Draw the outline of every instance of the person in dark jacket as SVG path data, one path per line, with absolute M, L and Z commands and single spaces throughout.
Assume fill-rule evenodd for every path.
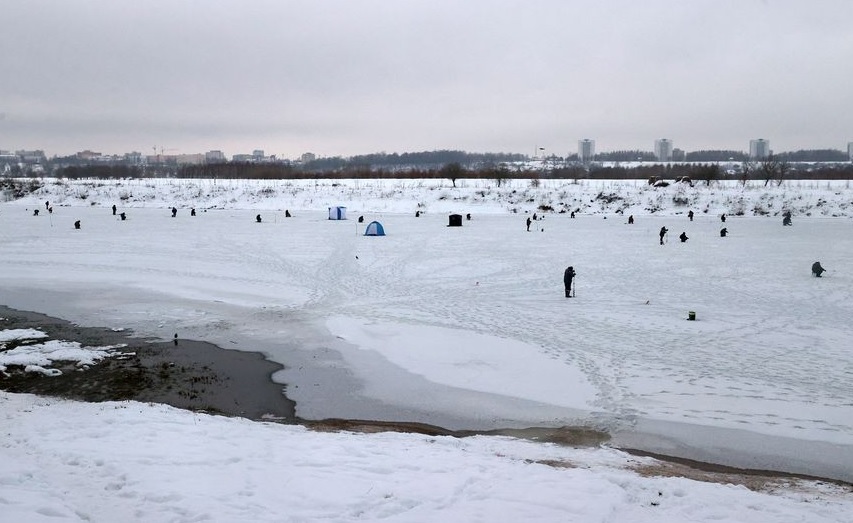
M 564 273 L 564 283 L 566 296 L 567 298 L 571 297 L 572 284 L 574 276 L 576 274 L 572 266 L 569 266 Z
M 633 224 L 634 222 L 634 220 L 633 215 L 630 215 L 628 219 L 628 224 Z
M 817 261 L 813 263 L 812 268 L 812 274 L 816 277 L 821 277 L 822 273 L 826 271 L 821 265 L 819 261 Z
M 726 237 L 727 233 L 727 227 L 726 229 L 725 227 L 720 230 L 720 236 L 722 237 Z
M 679 237 L 680 241 L 683 243 L 687 241 L 689 239 L 685 232 L 682 232 Z
M 528 233 L 530 230 L 530 226 L 532 222 L 531 218 L 529 216 L 526 221 L 527 231 Z
M 783 226 L 790 226 L 792 225 L 792 221 L 791 212 L 786 210 L 783 214 Z
M 664 245 L 664 239 L 668 231 L 665 227 L 661 227 L 659 234 L 660 240 L 660 245 Z
M 117 212 L 117 208 L 116 205 L 112 205 L 112 214 L 115 216 Z
M 259 213 L 256 217 L 256 221 L 257 223 L 261 223 L 262 222 L 262 218 L 260 214 Z
M 177 213 L 177 210 L 174 206 L 171 210 L 171 214 L 173 218 L 176 217 Z
M 694 215 L 694 214 L 692 210 L 691 209 L 688 213 L 688 217 L 690 221 L 693 221 Z

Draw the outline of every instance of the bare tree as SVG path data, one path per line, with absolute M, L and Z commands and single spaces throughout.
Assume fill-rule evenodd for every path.
M 718 164 L 710 164 L 701 166 L 698 170 L 698 173 L 703 181 L 705 182 L 706 186 L 710 186 L 711 182 L 718 179 L 720 175 L 720 168 Z
M 778 163 L 777 170 L 778 177 L 777 180 L 777 186 L 781 185 L 785 176 L 792 170 L 787 160 L 783 160 Z
M 754 162 L 750 161 L 743 161 L 741 168 L 741 181 L 743 186 L 745 186 L 750 177 L 753 173 L 757 171 L 757 166 Z
M 772 154 L 764 159 L 761 164 L 761 170 L 764 176 L 765 181 L 764 185 L 765 187 L 777 176 L 779 165 L 779 163 Z
M 445 165 L 440 169 L 440 172 L 443 177 L 450 179 L 454 188 L 456 187 L 455 183 L 457 179 L 461 177 L 464 173 L 464 168 L 457 162 L 453 162 Z

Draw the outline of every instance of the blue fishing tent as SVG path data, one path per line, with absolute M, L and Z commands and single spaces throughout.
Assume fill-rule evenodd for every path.
M 384 236 L 385 234 L 382 224 L 376 221 L 372 221 L 366 228 L 364 235 L 367 236 Z

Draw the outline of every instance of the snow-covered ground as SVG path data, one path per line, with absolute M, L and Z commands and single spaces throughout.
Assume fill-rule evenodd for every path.
M 652 188 L 641 182 L 511 182 L 459 181 L 454 189 L 447 180 L 275 181 L 135 180 L 118 182 L 52 182 L 30 197 L 0 205 L 0 302 L 94 326 L 132 329 L 141 335 L 203 339 L 231 349 L 259 350 L 288 367 L 277 375 L 305 419 L 336 417 L 425 422 L 456 429 L 581 425 L 610 430 L 616 444 L 731 465 L 796 472 L 853 480 L 853 369 L 850 341 L 853 193 L 844 182 L 794 182 L 772 187 L 728 185 Z M 22 511 L 68 491 L 44 509 L 105 522 L 110 500 L 139 519 L 168 521 L 212 520 L 261 520 L 246 507 L 290 507 L 293 511 L 263 517 L 295 521 L 317 519 L 474 520 L 709 521 L 842 521 L 853 506 L 850 494 L 751 493 L 741 489 L 669 479 L 647 479 L 613 467 L 629 458 L 610 449 L 572 450 L 502 439 L 448 440 L 409 435 L 318 435 L 298 429 L 214 418 L 138 404 L 80 405 L 6 394 L 0 410 L 18 430 L 1 453 L 23 472 L 0 477 L 0 484 L 23 488 L 28 477 L 44 484 Z M 112 485 L 127 481 L 140 466 L 137 490 L 110 489 L 74 479 L 98 468 Z M 525 219 L 542 205 L 579 212 L 576 219 L 554 212 L 526 229 Z M 670 492 L 657 482 L 674 482 L 678 503 L 653 505 L 644 495 Z M 577 269 L 576 298 L 564 298 L 561 275 L 568 264 Z M 537 453 L 581 463 L 578 469 L 539 467 Z M 255 501 L 227 500 L 211 489 L 217 477 L 230 494 L 257 492 Z M 387 237 L 363 237 L 364 225 L 375 218 L 384 224 Z M 89 464 L 77 473 L 70 464 L 36 477 L 32 475 L 79 456 Z M 328 221 L 326 208 L 345 204 L 350 220 Z M 472 213 L 461 228 L 446 228 L 449 212 Z M 810 276 L 810 265 L 819 259 L 829 271 L 820 279 Z M 207 491 L 217 501 L 212 509 L 193 500 Z M 85 511 L 79 497 L 98 497 L 97 510 Z M 781 211 L 792 210 L 794 226 L 782 227 Z M 127 455 L 119 441 L 144 440 Z M 122 222 L 108 210 L 115 203 L 129 218 Z M 669 227 L 668 243 L 659 246 L 658 229 Z M 164 487 L 155 478 L 172 475 Z

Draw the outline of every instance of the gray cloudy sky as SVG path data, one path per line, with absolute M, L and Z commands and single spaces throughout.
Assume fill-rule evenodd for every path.
M 0 14 L 0 149 L 42 148 L 50 155 L 89 149 L 109 153 L 165 151 L 184 154 L 221 148 L 228 156 L 257 149 L 291 158 L 309 150 L 321 156 L 448 149 L 534 153 L 536 146 L 560 155 L 575 151 L 578 138 L 593 138 L 599 151 L 626 149 L 652 150 L 655 138 L 671 138 L 678 149 L 748 149 L 749 138 L 768 138 L 774 151 L 844 147 L 852 140 L 853 1 L 847 0 L 583 0 L 371 0 L 145 0 L 2 0 Z

